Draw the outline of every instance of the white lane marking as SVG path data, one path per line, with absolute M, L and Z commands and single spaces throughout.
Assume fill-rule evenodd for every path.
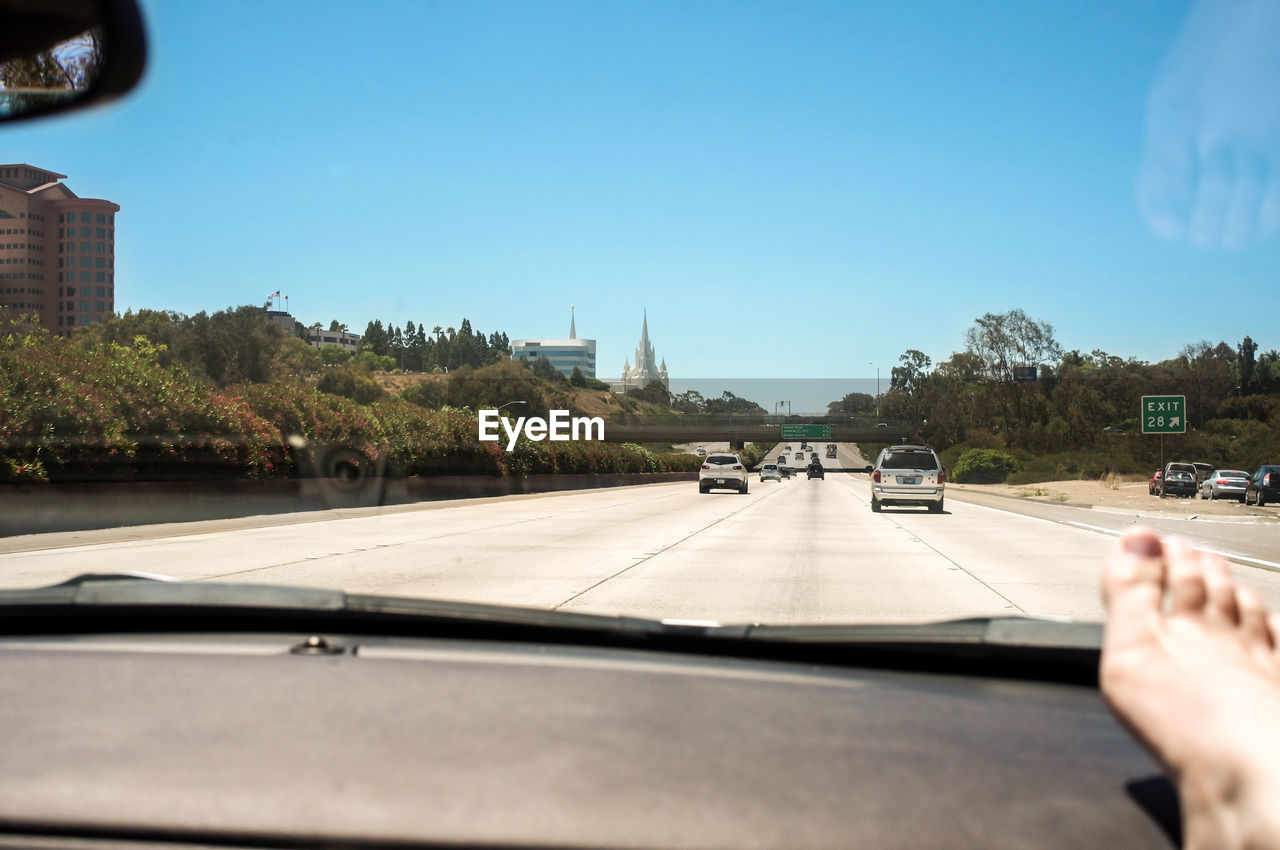
M 1054 525 L 1060 525 L 1064 523 L 1057 521 L 1001 509 L 966 501 L 962 499 L 953 499 L 953 502 L 958 502 L 967 506 L 1004 514 L 1022 519 L 1031 520 Z M 1077 523 L 1066 523 L 1072 525 L 1077 525 Z
M 1205 547 L 1194 547 L 1202 551 L 1218 555 L 1227 559 L 1246 562 L 1262 566 L 1265 568 L 1276 571 L 1280 571 L 1280 563 L 1257 559 L 1233 553 L 1216 550 Z
M 1280 564 L 1235 553 L 1213 549 L 1205 546 L 1194 546 L 1196 550 L 1217 555 L 1230 560 L 1259 565 L 1271 570 L 1280 571 Z M 1118 530 L 1099 527 L 1076 522 L 1068 522 L 1068 524 L 1114 536 L 1120 536 L 1123 532 Z
M 1055 521 L 976 504 L 971 502 L 965 502 L 961 500 L 963 504 L 1026 519 L 1030 519 L 1057 525 L 1067 525 L 1112 536 L 1119 536 L 1123 534 L 1123 530 L 1111 529 L 1074 521 Z M 1216 554 L 1229 560 L 1257 565 L 1272 570 L 1280 572 L 1280 564 L 1235 553 L 1217 550 L 1197 545 L 1196 549 L 1212 554 Z
M 1065 521 L 1066 524 L 1093 531 L 1115 536 L 1119 536 L 1123 533 L 1119 530 L 1106 528 L 1073 521 Z

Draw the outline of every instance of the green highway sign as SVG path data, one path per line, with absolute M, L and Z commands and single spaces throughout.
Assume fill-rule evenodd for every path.
M 1144 434 L 1186 433 L 1186 404 L 1184 395 L 1174 395 L 1172 396 L 1143 396 L 1141 406 L 1141 429 Z
M 819 424 L 797 425 L 785 425 L 781 425 L 781 439 L 831 439 L 831 425 Z

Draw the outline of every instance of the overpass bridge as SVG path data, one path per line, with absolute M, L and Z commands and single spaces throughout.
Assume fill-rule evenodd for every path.
M 857 442 L 912 443 L 921 441 L 914 429 L 892 424 L 886 427 L 845 424 L 830 424 L 830 437 L 782 437 L 783 424 L 709 423 L 654 424 L 650 423 L 605 423 L 604 440 L 613 442 L 668 443 L 728 442 L 733 448 L 741 448 L 748 442 L 762 442 L 773 443 L 791 440 L 819 442 Z

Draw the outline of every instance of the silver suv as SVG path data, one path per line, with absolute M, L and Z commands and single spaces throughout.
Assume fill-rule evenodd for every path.
M 748 493 L 748 470 L 736 454 L 714 453 L 706 457 L 699 470 L 699 493 L 707 493 L 713 489 L 733 489 L 743 494 Z
M 930 512 L 941 513 L 944 505 L 945 472 L 932 448 L 920 445 L 893 445 L 881 451 L 871 471 L 871 510 L 878 513 L 885 504 L 926 506 Z

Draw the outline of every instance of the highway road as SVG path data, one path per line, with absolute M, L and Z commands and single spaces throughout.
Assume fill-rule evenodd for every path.
M 916 508 L 871 513 L 866 474 L 830 473 L 825 480 L 760 481 L 754 474 L 748 495 L 717 491 L 701 496 L 693 482 L 180 524 L 0 539 L 0 587 L 31 587 L 54 583 L 84 572 L 145 571 L 184 579 L 316 586 L 370 593 L 419 596 L 599 613 L 669 618 L 786 623 L 923 621 L 970 616 L 1021 614 L 1091 620 L 1101 617 L 1097 588 L 1098 567 L 1115 530 L 1135 520 L 1112 516 L 1114 528 L 1043 515 L 1057 507 L 949 494 L 946 512 L 937 516 Z M 1280 572 L 1240 560 L 1235 570 L 1280 608 Z

